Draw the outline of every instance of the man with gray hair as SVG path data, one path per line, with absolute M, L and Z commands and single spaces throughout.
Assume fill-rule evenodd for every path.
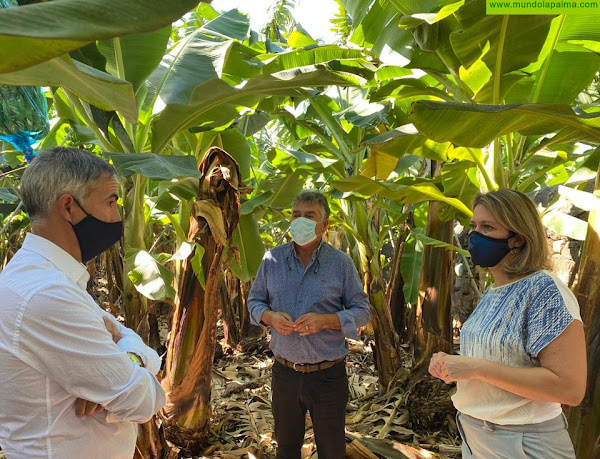
M 275 437 L 278 445 L 277 459 L 300 459 L 305 430 L 305 413 L 310 411 L 319 459 L 339 459 L 345 457 L 345 414 L 348 397 L 347 377 L 344 358 L 348 351 L 346 337 L 357 338 L 357 328 L 366 325 L 369 319 L 368 299 L 355 267 L 349 256 L 323 241 L 322 237 L 328 226 L 330 211 L 327 200 L 316 191 L 303 191 L 294 199 L 290 231 L 293 242 L 273 248 L 264 257 L 249 294 L 248 306 L 252 323 L 272 328 L 270 346 L 275 356 L 272 384 L 272 406 L 275 424 Z
M 32 224 L 32 230 L 26 237 L 23 245 L 0 274 L 1 308 L 0 327 L 0 443 L 8 458 L 40 458 L 131 459 L 134 453 L 138 423 L 148 421 L 165 403 L 165 394 L 154 375 L 160 370 L 160 357 L 131 330 L 123 326 L 98 306 L 86 290 L 89 274 L 84 263 L 118 242 L 122 234 L 122 223 L 117 203 L 119 185 L 117 171 L 104 160 L 78 149 L 60 147 L 42 152 L 32 162 L 21 179 L 21 195 Z

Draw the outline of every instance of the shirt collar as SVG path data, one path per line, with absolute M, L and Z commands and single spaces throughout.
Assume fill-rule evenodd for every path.
M 64 272 L 68 279 L 77 284 L 80 288 L 85 289 L 90 276 L 86 266 L 82 263 L 78 262 L 73 256 L 57 245 L 47 239 L 32 233 L 27 233 L 22 248 L 35 253 L 41 256 L 55 265 L 59 269 Z
M 317 248 L 313 251 L 311 259 L 311 262 L 314 261 L 316 257 L 318 257 L 323 246 L 326 244 L 324 239 L 321 235 L 321 241 Z M 290 248 L 293 255 L 298 259 L 298 255 L 295 249 L 294 242 L 292 242 L 294 241 L 290 242 Z

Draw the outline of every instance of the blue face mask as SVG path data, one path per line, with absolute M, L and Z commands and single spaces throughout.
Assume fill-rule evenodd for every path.
M 492 238 L 484 235 L 476 231 L 472 231 L 469 235 L 468 242 L 468 247 L 473 263 L 482 267 L 495 267 L 510 251 L 508 240 L 514 235 L 512 232 L 510 238 L 502 239 Z
M 298 245 L 303 246 L 308 244 L 314 241 L 318 237 L 315 231 L 316 227 L 316 222 L 307 218 L 303 217 L 298 217 L 291 222 L 290 231 L 292 238 Z

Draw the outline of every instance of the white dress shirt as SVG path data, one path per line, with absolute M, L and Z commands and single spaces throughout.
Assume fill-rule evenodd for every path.
M 116 345 L 103 322 L 103 315 L 118 323 L 111 315 L 103 311 L 85 290 L 89 275 L 85 266 L 52 242 L 30 233 L 19 250 L 0 275 L 0 445 L 9 459 L 32 459 L 37 458 L 60 459 L 131 459 L 134 453 L 138 423 L 147 421 L 165 405 L 165 393 L 154 376 L 160 368 L 160 359 L 154 350 L 146 346 L 137 334 L 118 324 L 122 338 Z M 91 416 L 76 417 L 75 404 L 78 397 L 102 405 L 105 409 Z M 126 351 L 137 353 L 145 363 L 145 369 L 131 361 Z

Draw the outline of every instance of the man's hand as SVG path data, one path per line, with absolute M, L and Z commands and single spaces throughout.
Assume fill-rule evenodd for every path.
M 112 336 L 113 341 L 116 343 L 122 338 L 122 336 L 116 324 L 107 317 L 103 315 L 103 320 L 106 328 Z
M 76 416 L 80 418 L 84 416 L 90 416 L 104 409 L 101 405 L 80 398 L 77 399 L 75 408 L 76 410 Z
M 337 314 L 307 313 L 296 320 L 294 324 L 296 330 L 302 337 L 310 334 L 316 333 L 324 329 L 340 329 L 341 326 Z
M 271 326 L 279 333 L 283 335 L 289 335 L 295 330 L 293 321 L 289 315 L 283 312 L 277 312 L 268 310 L 263 313 L 261 320 L 264 323 Z

